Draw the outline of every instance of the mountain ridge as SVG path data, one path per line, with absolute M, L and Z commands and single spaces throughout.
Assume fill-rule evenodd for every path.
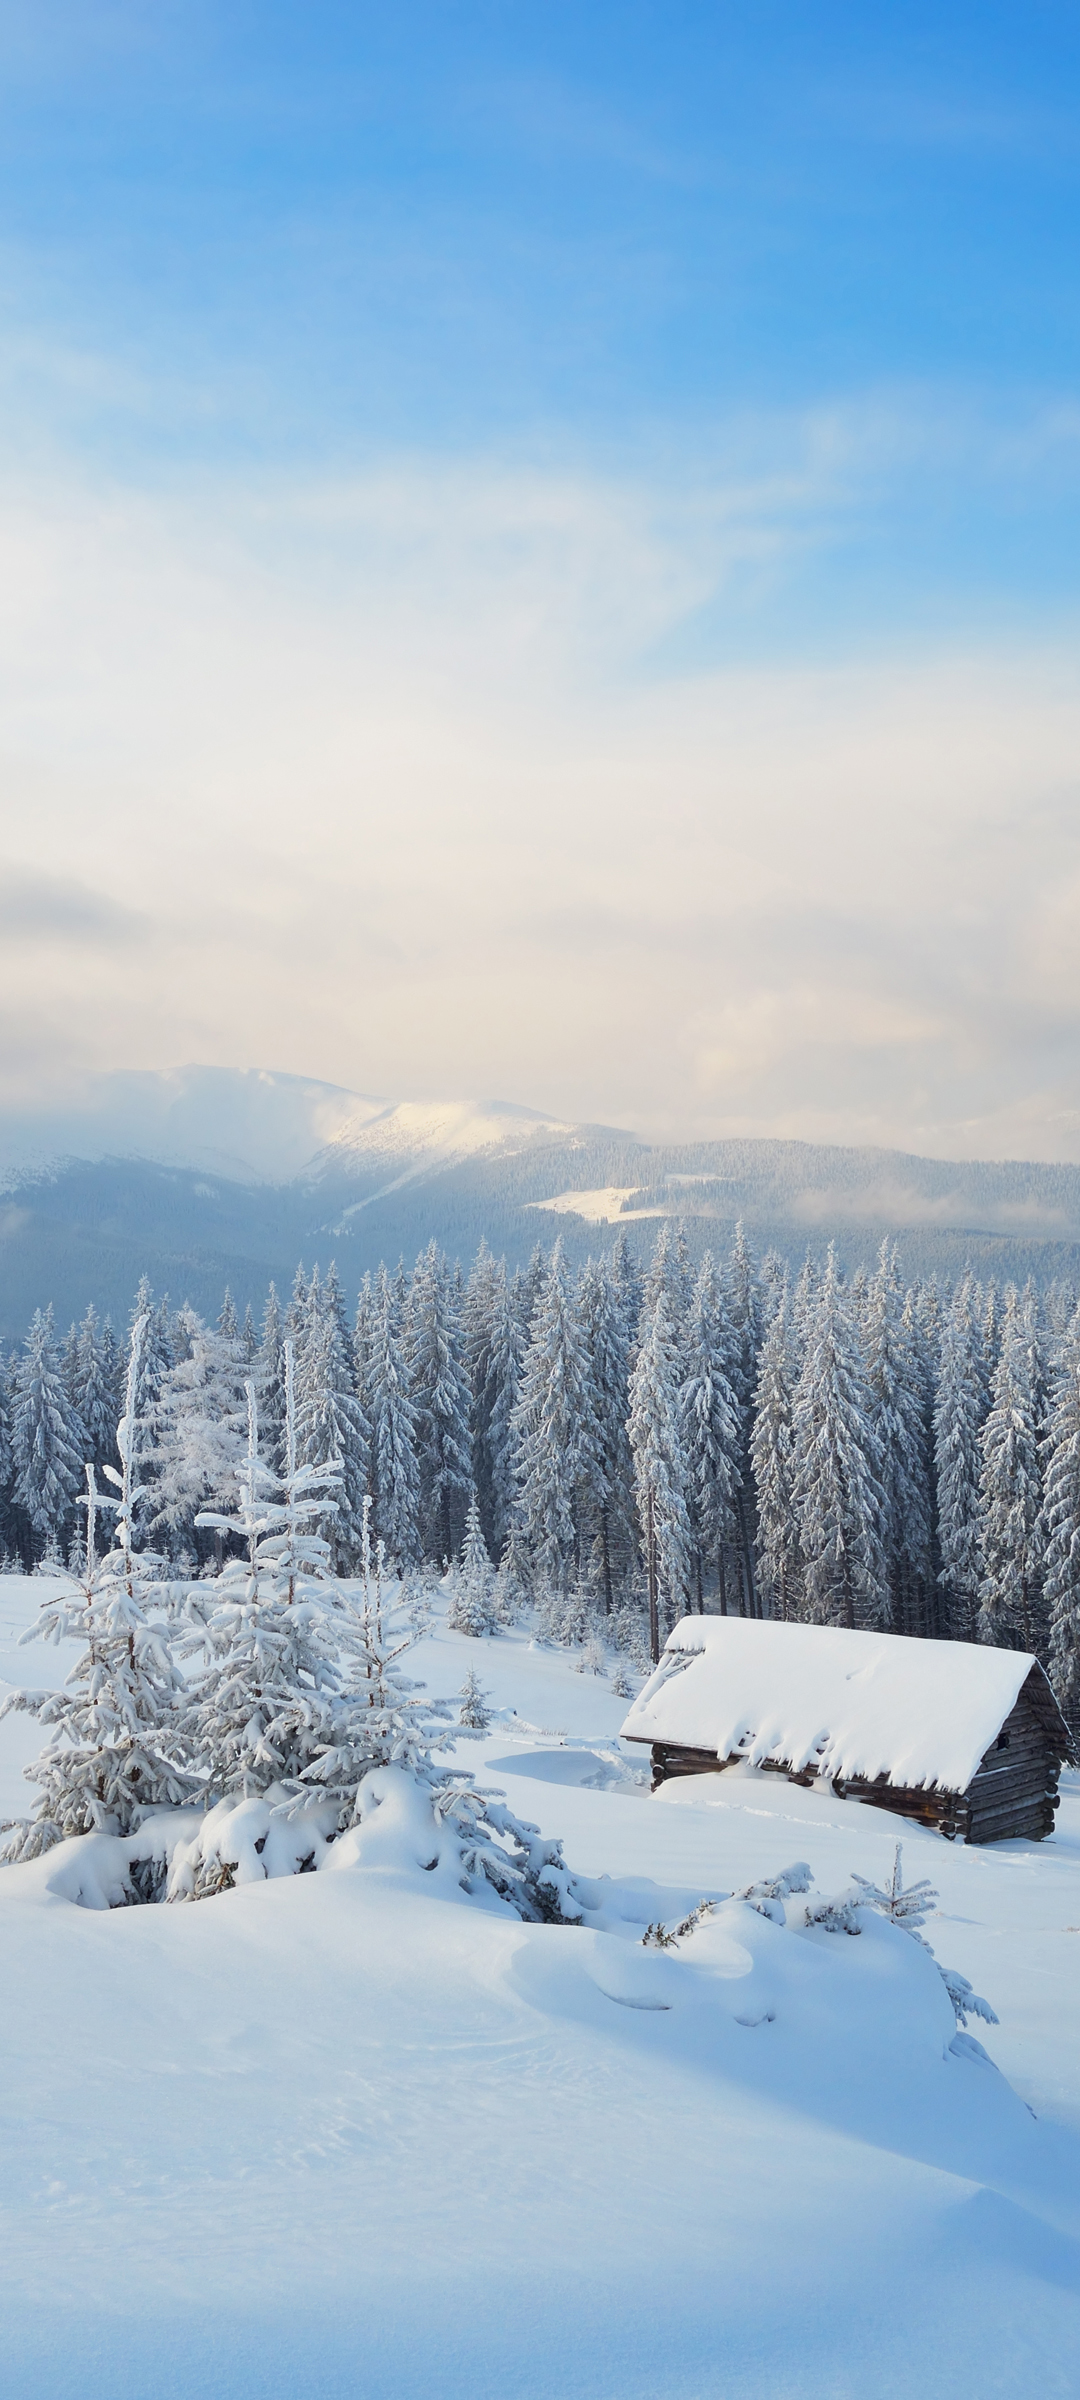
M 712 1142 L 657 1143 L 626 1129 L 574 1122 L 506 1101 L 395 1101 L 269 1070 L 188 1069 L 100 1079 L 79 1110 L 0 1115 L 0 1335 L 21 1334 L 34 1306 L 52 1299 L 64 1324 L 90 1301 L 121 1318 L 143 1270 L 157 1288 L 215 1313 L 226 1281 L 239 1301 L 259 1305 L 270 1277 L 287 1285 L 297 1262 L 335 1257 L 347 1289 L 382 1259 L 410 1258 L 432 1238 L 467 1265 L 483 1237 L 513 1265 L 560 1235 L 573 1259 L 610 1244 L 620 1230 L 644 1254 L 664 1217 L 683 1221 L 692 1253 L 725 1246 L 739 1217 L 759 1250 L 775 1246 L 794 1264 L 835 1237 L 849 1266 L 867 1263 L 886 1232 L 900 1235 L 908 1272 L 954 1276 L 969 1262 L 984 1276 L 1080 1281 L 1080 1167 L 1016 1161 L 954 1162 L 897 1150 L 740 1136 Z

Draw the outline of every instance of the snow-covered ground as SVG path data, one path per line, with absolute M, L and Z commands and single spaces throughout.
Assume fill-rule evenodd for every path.
M 926 1954 L 876 1918 L 858 1939 L 780 1926 L 741 1904 L 722 1909 L 673 1953 L 642 1949 L 643 1925 L 806 1859 L 822 1892 L 889 1875 L 898 1825 L 882 1813 L 750 1772 L 691 1780 L 649 1797 L 643 1755 L 618 1746 L 625 1700 L 522 1632 L 479 1643 L 436 1626 L 414 1661 L 431 1690 L 453 1695 L 474 1665 L 498 1714 L 460 1759 L 553 1836 L 583 1875 L 612 1877 L 611 1932 L 525 1925 L 439 1891 L 390 1841 L 363 1866 L 245 1887 L 195 1905 L 94 1912 L 49 1891 L 49 1862 L 0 1872 L 2 2389 L 27 2400 L 370 2400 L 391 2392 L 413 2400 L 896 2400 L 1080 2392 L 1080 1786 L 1069 1781 L 1053 1841 L 969 1851 L 903 1828 L 905 1880 L 930 1874 L 942 1897 L 926 1936 L 999 2010 L 1000 2027 L 976 2029 L 1001 2073 L 949 2049 L 952 2011 Z M 27 1683 L 59 1680 L 63 1659 L 10 1645 L 49 1587 L 0 1577 L 0 1676 Z M 0 1725 L 0 1813 L 28 1803 L 17 1769 L 39 1738 L 20 1716 Z

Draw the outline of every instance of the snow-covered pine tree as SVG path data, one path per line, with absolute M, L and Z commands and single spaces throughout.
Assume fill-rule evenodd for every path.
M 751 1465 L 755 1483 L 759 1587 L 768 1601 L 768 1613 L 782 1621 L 800 1615 L 801 1565 L 794 1491 L 793 1380 L 788 1321 L 789 1300 L 783 1290 L 770 1318 L 760 1353 L 751 1446 Z
M 385 1267 L 380 1267 L 373 1304 L 367 1395 L 371 1418 L 370 1463 L 375 1536 L 383 1542 L 387 1557 L 403 1574 L 420 1559 L 420 1485 L 417 1446 L 417 1422 L 399 1331 L 399 1305 Z
M 596 1531 L 596 1562 L 606 1615 L 611 1616 L 617 1587 L 622 1584 L 633 1560 L 636 1546 L 633 1465 L 627 1430 L 629 1398 L 629 1338 L 623 1295 L 607 1259 L 589 1260 L 579 1281 L 578 1302 L 585 1337 L 595 1425 L 595 1467 L 589 1483 Z
M 90 1304 L 78 1332 L 75 1362 L 74 1402 L 75 1412 L 85 1432 L 89 1458 L 99 1472 L 106 1463 L 116 1464 L 115 1431 L 117 1415 L 114 1362 L 110 1359 L 99 1330 L 96 1310 Z
M 421 1518 L 429 1557 L 451 1561 L 459 1550 L 469 1498 L 473 1487 L 468 1383 L 464 1365 L 461 1311 L 447 1262 L 434 1240 L 418 1261 L 410 1289 L 407 1317 L 407 1342 L 411 1392 L 416 1411 L 421 1485 Z
M 458 1696 L 461 1702 L 458 1721 L 461 1727 L 477 1732 L 487 1731 L 490 1725 L 490 1716 L 487 1704 L 490 1695 L 485 1692 L 479 1681 L 475 1669 L 470 1667 Z
M 0 1348 L 0 1557 L 7 1559 L 11 1557 L 16 1545 L 12 1490 L 13 1472 L 13 1459 L 11 1435 L 11 1410 L 7 1360 Z
M 1037 1405 L 1038 1380 L 1037 1340 L 1030 1310 L 1011 1285 L 1006 1292 L 1001 1320 L 998 1360 L 992 1383 L 990 1409 L 983 1428 L 979 1518 L 981 1574 L 978 1637 L 982 1642 L 1045 1653 L 1041 1597 L 1040 1492 Z
M 492 1629 L 495 1572 L 484 1537 L 477 1497 L 474 1491 L 470 1500 L 460 1565 L 455 1572 L 448 1621 L 452 1629 L 474 1636 L 481 1636 Z
M 62 1343 L 58 1345 L 59 1369 L 62 1388 L 70 1410 L 77 1415 L 78 1354 L 79 1332 L 78 1326 L 73 1320 Z
M 999 1359 L 1002 1324 L 1002 1297 L 995 1282 L 992 1278 L 981 1290 L 983 1343 L 983 1352 L 988 1383 L 992 1383 Z
M 285 1402 L 283 1317 L 275 1284 L 271 1281 L 264 1310 L 259 1348 L 252 1372 L 255 1381 L 261 1441 L 264 1456 L 275 1472 L 280 1472 L 283 1464 Z
M 688 1605 L 692 1576 L 690 1527 L 686 1496 L 686 1457 L 679 1412 L 683 1357 L 671 1314 L 670 1293 L 664 1280 L 656 1280 L 652 1296 L 643 1303 L 636 1360 L 631 1374 L 628 1431 L 635 1472 L 635 1491 L 648 1590 L 651 1657 L 659 1660 L 662 1613 L 665 1633 Z
M 361 1281 L 352 1331 L 352 1355 L 357 1395 L 369 1424 L 371 1420 L 371 1411 L 369 1389 L 371 1360 L 373 1351 L 375 1310 L 374 1295 L 371 1272 L 367 1271 Z
M 501 1558 L 511 1534 L 515 1499 L 513 1417 L 521 1381 L 526 1341 L 519 1278 L 508 1280 L 503 1276 L 497 1292 L 491 1325 L 486 1391 L 486 1455 L 491 1509 L 490 1546 Z
M 717 1560 L 722 1613 L 726 1613 L 725 1553 L 741 1536 L 737 1510 L 742 1445 L 740 1415 L 728 1371 L 732 1353 L 731 1329 L 727 1323 L 724 1292 L 712 1253 L 707 1251 L 700 1265 L 686 1318 L 683 1347 L 684 1376 L 679 1399 L 681 1431 L 685 1450 L 685 1486 L 693 1541 L 694 1579 L 698 1609 L 703 1614 L 703 1569 L 712 1558 Z
M 1045 1542 L 1045 1604 L 1049 1619 L 1049 1675 L 1062 1711 L 1075 1738 L 1080 1734 L 1080 1307 L 1073 1314 L 1057 1346 L 1052 1365 L 1050 1401 L 1044 1445 L 1043 1521 Z
M 88 1439 L 65 1393 L 53 1325 L 52 1306 L 35 1312 L 21 1353 L 16 1357 L 11 1376 L 11 1435 L 13 1466 L 13 1498 L 22 1520 L 22 1546 L 27 1565 L 43 1555 L 49 1542 L 67 1547 L 81 1471 L 81 1456 Z
M 526 1268 L 518 1278 L 517 1292 L 523 1336 L 526 1345 L 531 1334 L 536 1308 L 546 1287 L 550 1262 L 542 1243 L 536 1242 Z
M 295 1346 L 302 1337 L 308 1315 L 309 1303 L 309 1287 L 304 1266 L 301 1261 L 295 1270 L 292 1290 L 283 1323 L 283 1336 Z
M 794 1395 L 794 1490 L 804 1577 L 799 1614 L 809 1621 L 872 1628 L 887 1621 L 888 1599 L 882 1538 L 883 1499 L 870 1401 L 857 1334 L 851 1318 L 832 1244 L 807 1333 L 806 1353 Z
M 494 1507 L 490 1428 L 492 1397 L 492 1365 L 496 1322 L 506 1303 L 506 1263 L 496 1261 L 483 1239 L 468 1280 L 463 1317 L 464 1361 L 469 1382 L 474 1486 L 487 1538 L 494 1540 Z
M 215 1581 L 196 1585 L 188 1596 L 185 1655 L 200 1661 L 190 1681 L 194 1715 L 193 1748 L 208 1802 L 273 1793 L 287 1805 L 304 1797 L 306 1776 L 334 1750 L 340 1731 L 338 1712 L 350 1648 L 355 1640 L 355 1618 L 331 1572 L 329 1544 L 317 1529 L 333 1507 L 339 1475 L 333 1462 L 300 1463 L 292 1343 L 285 1343 L 286 1400 L 284 1473 L 279 1479 L 260 1455 L 255 1382 L 246 1385 L 247 1432 L 236 1510 L 206 1512 L 198 1522 L 238 1546 Z
M 977 1630 L 981 1568 L 979 1528 L 983 1425 L 988 1412 L 989 1396 L 984 1368 L 982 1323 L 977 1286 L 968 1270 L 955 1288 L 944 1318 L 934 1416 L 935 1470 L 941 1567 L 939 1573 L 943 1604 L 943 1629 L 949 1638 L 974 1642 Z
M 793 1348 L 793 1363 L 797 1371 L 801 1371 L 812 1330 L 821 1278 L 816 1262 L 808 1250 L 794 1287 L 790 1315 L 790 1323 Z
M 124 1390 L 126 1394 L 131 1339 L 136 1323 L 145 1318 L 145 1328 L 140 1348 L 132 1438 L 139 1493 L 140 1537 L 145 1539 L 160 1503 L 155 1489 L 156 1477 L 155 1455 L 158 1445 L 163 1384 L 177 1356 L 166 1296 L 155 1302 L 147 1276 L 141 1277 L 131 1314 L 123 1374 Z
M 230 1287 L 226 1285 L 217 1325 L 217 1330 L 223 1341 L 239 1350 L 240 1342 L 240 1325 Z
M 133 1326 L 125 1409 L 116 1434 L 121 1469 L 104 1468 L 105 1476 L 118 1487 L 115 1499 L 98 1492 L 93 1465 L 86 1468 L 84 1569 L 56 1599 L 48 1601 L 27 1638 L 78 1639 L 87 1645 L 60 1692 L 13 1692 L 0 1711 L 27 1710 L 50 1730 L 46 1747 L 27 1774 L 43 1795 L 33 1821 L 3 1827 L 12 1837 L 4 1854 L 10 1860 L 36 1856 L 62 1838 L 95 1830 L 129 1834 L 147 1809 L 180 1804 L 190 1797 L 194 1781 L 185 1762 L 186 1696 L 174 1661 L 169 1621 L 148 1614 L 162 1588 L 147 1583 L 134 1545 L 139 1493 L 133 1450 L 141 1347 L 149 1326 L 144 1318 Z M 104 1508 L 118 1511 L 113 1545 L 103 1559 L 98 1556 L 98 1525 Z
M 516 1516 L 534 1572 L 567 1596 L 578 1555 L 584 1507 L 596 1468 L 596 1430 L 589 1359 L 583 1329 L 560 1240 L 552 1252 L 545 1283 L 535 1307 L 512 1423 Z
M 353 1572 L 358 1562 L 362 1507 L 369 1480 L 371 1429 L 356 1392 L 352 1344 L 346 1324 L 336 1271 L 332 1263 L 324 1282 L 314 1273 L 308 1294 L 306 1322 L 296 1352 L 298 1457 L 301 1465 L 315 1465 L 330 1459 L 337 1461 L 339 1480 L 335 1488 L 335 1511 L 325 1527 L 336 1571 Z
M 760 1615 L 755 1579 L 754 1487 L 750 1464 L 750 1452 L 758 1358 L 763 1328 L 763 1295 L 757 1268 L 741 1221 L 737 1224 L 725 1281 L 726 1318 L 732 1334 L 728 1372 L 738 1418 L 737 1483 L 733 1500 L 739 1530 L 740 1562 L 747 1614 Z
M 920 1365 L 911 1318 L 905 1316 L 905 1298 L 895 1245 L 886 1238 L 882 1243 L 875 1272 L 868 1285 L 862 1320 L 862 1349 L 883 1498 L 882 1535 L 894 1631 L 908 1635 L 929 1633 L 928 1608 L 932 1572 L 930 1490 Z
M 225 1505 L 235 1489 L 235 1473 L 244 1455 L 245 1419 L 241 1364 L 237 1342 L 206 1325 L 192 1308 L 179 1310 L 175 1330 L 183 1353 L 163 1376 L 156 1411 L 157 1442 L 150 1461 L 154 1469 L 152 1532 L 174 1553 L 195 1546 L 195 1521 L 210 1504 Z
M 641 1278 L 629 1242 L 627 1231 L 623 1228 L 617 1232 L 610 1254 L 611 1274 L 622 1303 L 623 1316 L 631 1351 L 635 1343 L 642 1296 Z
M 684 1228 L 667 1220 L 662 1223 L 643 1280 L 640 1314 L 652 1310 L 660 1290 L 666 1294 L 668 1321 L 674 1338 L 680 1342 L 692 1292 L 692 1275 Z

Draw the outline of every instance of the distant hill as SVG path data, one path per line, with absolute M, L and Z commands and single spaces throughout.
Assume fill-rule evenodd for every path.
M 835 1237 L 849 1267 L 870 1261 L 884 1233 L 897 1233 L 908 1273 L 953 1276 L 969 1261 L 982 1276 L 1080 1283 L 1080 1168 L 1011 1162 L 953 1163 L 888 1151 L 766 1140 L 658 1145 L 609 1127 L 567 1124 L 503 1102 L 395 1103 L 295 1077 L 191 1068 L 173 1074 L 100 1077 L 66 1113 L 0 1117 L 0 1337 L 21 1333 L 35 1304 L 52 1298 L 62 1325 L 93 1301 L 120 1321 L 143 1270 L 157 1290 L 215 1312 L 227 1281 L 239 1303 L 261 1304 L 269 1278 L 287 1287 L 298 1259 L 336 1261 L 349 1292 L 380 1259 L 412 1258 L 432 1237 L 467 1264 L 483 1237 L 514 1264 L 561 1235 L 574 1258 L 610 1244 L 619 1228 L 645 1253 L 665 1216 L 683 1220 L 692 1250 L 726 1247 L 741 1216 L 758 1251 L 773 1246 L 794 1264 Z

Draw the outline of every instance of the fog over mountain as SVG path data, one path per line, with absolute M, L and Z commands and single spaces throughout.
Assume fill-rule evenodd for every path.
M 683 1220 L 692 1251 L 725 1246 L 740 1216 L 759 1251 L 773 1245 L 794 1262 L 835 1237 L 850 1268 L 869 1259 L 885 1231 L 899 1234 L 908 1271 L 952 1276 L 969 1260 L 984 1276 L 1080 1279 L 1080 1168 L 1019 1162 L 950 1163 L 892 1152 L 766 1140 L 657 1145 L 622 1129 L 565 1122 L 504 1101 L 398 1102 L 287 1074 L 194 1067 L 169 1072 L 116 1074 L 93 1079 L 64 1110 L 0 1116 L 0 1334 L 19 1335 L 35 1305 L 52 1299 L 62 1325 L 93 1301 L 122 1320 L 142 1271 L 158 1290 L 216 1312 L 226 1281 L 240 1304 L 260 1305 L 270 1277 L 287 1287 L 298 1261 L 335 1258 L 347 1290 L 381 1259 L 412 1258 L 432 1237 L 467 1264 L 483 1238 L 513 1263 L 560 1235 L 574 1258 L 609 1245 L 620 1228 L 645 1252 L 664 1216 Z

